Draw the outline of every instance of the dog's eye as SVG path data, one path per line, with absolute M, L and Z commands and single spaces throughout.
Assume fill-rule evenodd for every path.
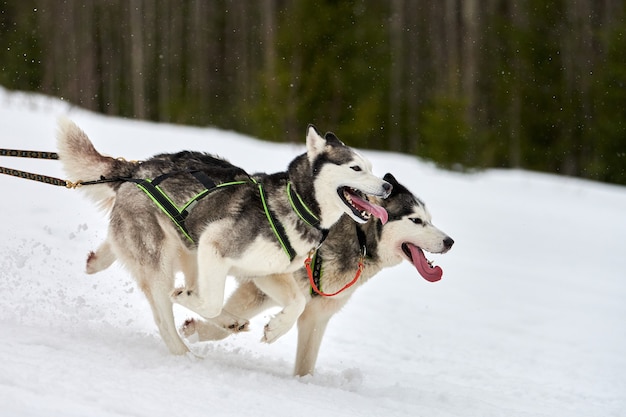
M 357 172 L 362 171 L 361 167 L 359 166 L 355 166 L 357 165 L 350 167 L 352 170 L 357 171 Z
M 423 223 L 422 219 L 418 218 L 410 218 L 410 219 L 413 223 L 418 224 L 418 225 Z

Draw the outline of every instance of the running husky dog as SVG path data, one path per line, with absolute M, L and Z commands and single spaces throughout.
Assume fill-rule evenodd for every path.
M 59 127 L 58 153 L 65 170 L 73 181 L 101 179 L 98 183 L 82 187 L 92 199 L 111 210 L 107 240 L 88 259 L 88 273 L 106 268 L 117 258 L 128 268 L 149 302 L 161 336 L 172 354 L 184 354 L 189 350 L 177 333 L 171 303 L 177 302 L 205 318 L 217 317 L 222 312 L 226 276 L 254 277 L 293 272 L 301 267 L 308 253 L 322 242 L 331 226 L 344 214 L 356 222 L 365 223 L 371 214 L 386 216 L 384 209 L 369 203 L 364 195 L 387 198 L 392 188 L 389 183 L 373 175 L 370 162 L 329 133 L 322 137 L 312 125 L 307 128 L 306 153 L 295 158 L 284 173 L 247 175 L 243 170 L 209 156 L 195 153 L 161 154 L 140 163 L 125 161 L 101 155 L 81 129 L 71 122 L 62 120 Z M 292 311 L 287 320 L 283 317 L 275 322 L 276 334 L 283 334 L 300 312 Z M 182 272 L 191 284 L 173 292 L 176 272 Z M 228 315 L 223 326 L 235 329 L 241 327 L 234 317 Z M 261 283 L 260 288 L 269 293 L 273 292 Z
M 398 264 L 404 259 L 409 260 L 426 280 L 433 282 L 441 279 L 442 271 L 438 266 L 433 267 L 425 257 L 423 251 L 434 253 L 445 253 L 451 248 L 454 242 L 449 236 L 434 226 L 423 202 L 398 182 L 390 173 L 383 178 L 393 186 L 392 194 L 380 204 L 388 211 L 389 221 L 385 225 L 374 217 L 364 224 L 355 224 L 347 215 L 331 228 L 324 245 L 319 248 L 312 271 L 320 271 L 321 273 L 312 272 L 313 283 L 322 295 L 313 290 L 308 272 L 303 268 L 293 274 L 306 301 L 306 307 L 298 319 L 298 339 L 295 369 L 295 375 L 302 376 L 313 373 L 324 333 L 330 318 L 345 305 L 358 286 L 362 285 L 382 269 Z M 227 301 L 224 310 L 248 320 L 268 308 L 290 302 L 289 280 L 282 276 L 272 278 L 275 283 L 286 282 L 282 300 L 275 296 L 282 293 L 275 290 L 272 296 L 265 293 L 251 281 L 242 282 Z M 232 334 L 217 326 L 215 321 L 201 321 L 190 319 L 184 325 L 182 331 L 188 337 L 195 335 L 201 341 L 221 339 Z M 326 294 L 339 291 L 352 281 L 357 273 L 361 259 L 363 263 L 362 273 L 356 284 L 333 296 Z

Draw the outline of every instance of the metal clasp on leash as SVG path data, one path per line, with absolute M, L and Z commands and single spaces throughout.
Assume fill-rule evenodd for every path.
M 71 189 L 75 189 L 80 187 L 83 185 L 83 181 L 81 180 L 78 181 L 74 183 L 68 180 L 66 180 L 66 188 Z

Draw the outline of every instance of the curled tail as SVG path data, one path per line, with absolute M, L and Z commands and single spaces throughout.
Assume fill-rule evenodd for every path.
M 130 162 L 103 155 L 97 151 L 88 137 L 79 127 L 70 120 L 62 119 L 59 123 L 57 143 L 59 158 L 68 177 L 71 182 L 97 180 L 101 178 L 126 177 L 131 176 L 138 165 L 134 162 Z M 103 208 L 108 209 L 112 207 L 115 199 L 115 191 L 119 184 L 114 182 L 92 185 L 81 187 L 91 199 L 98 203 Z

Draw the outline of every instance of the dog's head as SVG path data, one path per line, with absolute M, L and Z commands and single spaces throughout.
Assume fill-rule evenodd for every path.
M 445 253 L 451 248 L 454 242 L 448 235 L 434 226 L 431 221 L 431 216 L 423 202 L 416 197 L 406 188 L 397 182 L 393 175 L 387 173 L 383 178 L 392 185 L 393 189 L 390 196 L 381 203 L 388 212 L 389 221 L 382 229 L 378 246 L 380 254 L 387 264 L 395 264 L 405 259 L 412 263 L 423 277 L 427 280 L 432 282 L 440 280 L 443 272 L 439 266 L 433 267 L 430 261 L 425 258 L 424 251 L 432 253 Z
M 368 201 L 367 195 L 383 198 L 387 198 L 392 190 L 391 184 L 373 174 L 371 163 L 357 152 L 343 143 L 332 133 L 327 133 L 323 138 L 313 126 L 309 125 L 306 138 L 307 156 L 312 171 L 316 201 L 320 206 L 322 226 L 328 227 L 338 220 L 341 214 L 345 213 L 358 223 L 365 223 L 372 215 L 381 219 L 384 224 L 387 220 L 387 213 L 383 208 Z

